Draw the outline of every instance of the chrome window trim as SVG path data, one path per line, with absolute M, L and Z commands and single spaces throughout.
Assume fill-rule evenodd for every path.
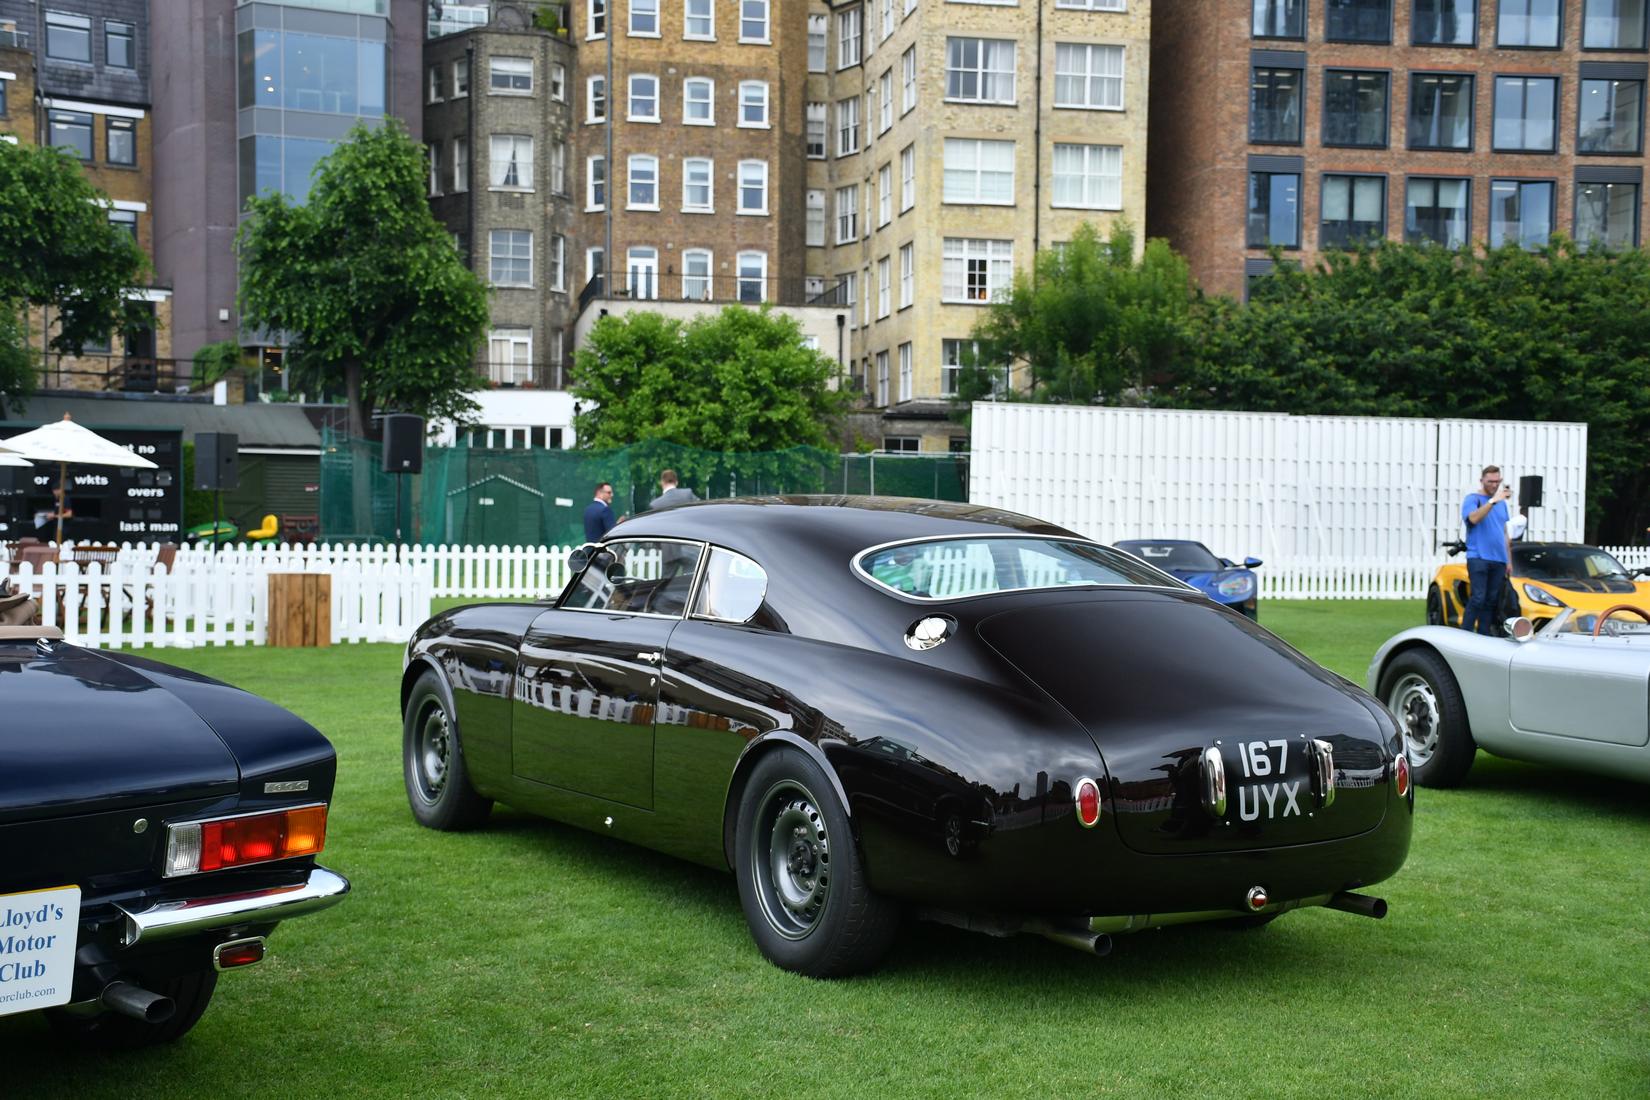
M 684 620 L 697 594 L 708 556 L 709 545 L 706 541 L 660 536 L 633 536 L 590 544 L 605 549 L 628 543 L 669 543 L 699 547 L 700 555 L 695 565 L 695 573 L 689 589 L 689 595 L 682 614 L 668 614 L 622 610 L 567 607 L 564 603 L 566 596 L 571 594 L 574 585 L 584 571 L 569 579 L 567 589 L 552 605 L 554 609 L 572 612 L 606 615 L 620 615 L 637 618 L 650 618 L 668 620 Z
M 690 610 L 687 617 L 691 620 L 736 625 L 749 624 L 766 601 L 766 592 L 771 580 L 770 572 L 751 556 L 728 547 L 710 543 L 706 543 L 707 550 L 704 567 L 700 571 L 690 600 L 687 606 Z M 742 619 L 734 619 L 708 615 L 695 614 L 690 611 L 696 604 L 708 570 L 709 556 L 717 550 L 745 560 L 761 571 L 764 580 L 762 601 L 750 615 Z
M 978 533 L 914 537 L 877 544 L 858 551 L 849 560 L 850 571 L 876 591 L 917 604 L 933 604 L 952 603 L 1020 592 L 1041 592 L 1083 590 L 1145 590 L 1198 591 L 1195 587 L 1123 551 L 1097 541 L 1076 536 L 1058 536 L 1019 532 L 1015 533 Z M 894 590 L 871 576 L 860 564 L 865 557 L 879 551 L 899 546 L 954 541 L 983 541 L 988 540 L 1027 540 L 1092 546 L 1131 558 L 1147 569 L 1162 576 L 1166 583 L 1160 585 L 1089 583 L 1043 587 L 1018 588 L 959 596 L 918 596 Z

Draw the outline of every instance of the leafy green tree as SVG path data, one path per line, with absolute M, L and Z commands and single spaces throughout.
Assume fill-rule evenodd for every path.
M 150 266 L 132 236 L 107 221 L 107 197 L 86 179 L 77 162 L 57 148 L 28 146 L 0 141 L 0 272 L 0 399 L 8 397 L 17 408 L 34 386 L 35 370 L 24 318 L 29 307 L 48 307 L 58 329 L 49 346 L 64 354 L 79 354 L 87 342 L 106 338 L 112 330 L 134 336 L 151 324 L 140 304 L 128 300 L 125 292 L 146 282 Z
M 1118 404 L 1172 371 L 1186 341 L 1192 306 L 1197 296 L 1185 261 L 1162 240 L 1149 240 L 1138 262 L 1135 258 L 1135 236 L 1128 224 L 1118 223 L 1104 240 L 1092 225 L 1083 224 L 1063 247 L 1037 253 L 1031 273 L 1018 273 L 1006 297 L 992 305 L 973 331 L 979 354 L 970 354 L 959 379 L 958 401 L 960 405 L 993 393 L 1041 402 Z M 1018 394 L 1004 394 L 1002 363 L 1024 363 L 1027 386 Z
M 433 417 L 462 420 L 477 407 L 467 394 L 479 384 L 472 364 L 487 323 L 486 288 L 460 259 L 446 231 L 434 218 L 427 203 L 425 154 L 396 119 L 386 119 L 381 127 L 358 126 L 318 166 L 306 201 L 300 204 L 279 193 L 252 197 L 237 240 L 241 261 L 241 310 L 246 325 L 285 334 L 293 376 L 303 387 L 346 394 L 351 436 L 363 437 L 374 410 L 391 408 Z

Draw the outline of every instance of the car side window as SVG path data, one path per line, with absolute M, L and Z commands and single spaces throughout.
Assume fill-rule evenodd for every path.
M 678 616 L 685 610 L 703 547 L 696 543 L 655 540 L 629 540 L 607 544 L 581 575 L 561 605 L 567 609 Z
M 720 548 L 711 548 L 704 579 L 692 612 L 693 616 L 735 623 L 747 623 L 759 610 L 765 597 L 767 577 L 761 566 L 748 557 Z

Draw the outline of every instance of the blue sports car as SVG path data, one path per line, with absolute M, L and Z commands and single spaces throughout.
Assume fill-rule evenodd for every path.
M 1194 540 L 1127 540 L 1114 543 L 1117 548 L 1126 551 L 1190 584 L 1217 602 L 1228 606 L 1258 621 L 1258 582 L 1253 570 L 1263 564 L 1259 558 L 1247 557 L 1240 567 L 1230 560 L 1217 557 L 1201 543 Z

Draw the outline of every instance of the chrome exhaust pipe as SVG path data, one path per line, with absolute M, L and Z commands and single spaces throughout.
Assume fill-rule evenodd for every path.
M 158 1024 L 169 1020 L 175 1013 L 175 1003 L 171 998 L 151 992 L 134 983 L 123 981 L 116 981 L 104 988 L 99 1000 L 104 1007 L 145 1023 Z
M 1388 905 L 1384 899 L 1345 891 L 1340 891 L 1333 895 L 1324 903 L 1325 907 L 1378 920 L 1386 917 Z
M 1111 935 L 1053 925 L 1036 920 L 1025 925 L 1024 930 L 1041 936 L 1053 942 L 1099 957 L 1110 955 L 1113 945 Z

